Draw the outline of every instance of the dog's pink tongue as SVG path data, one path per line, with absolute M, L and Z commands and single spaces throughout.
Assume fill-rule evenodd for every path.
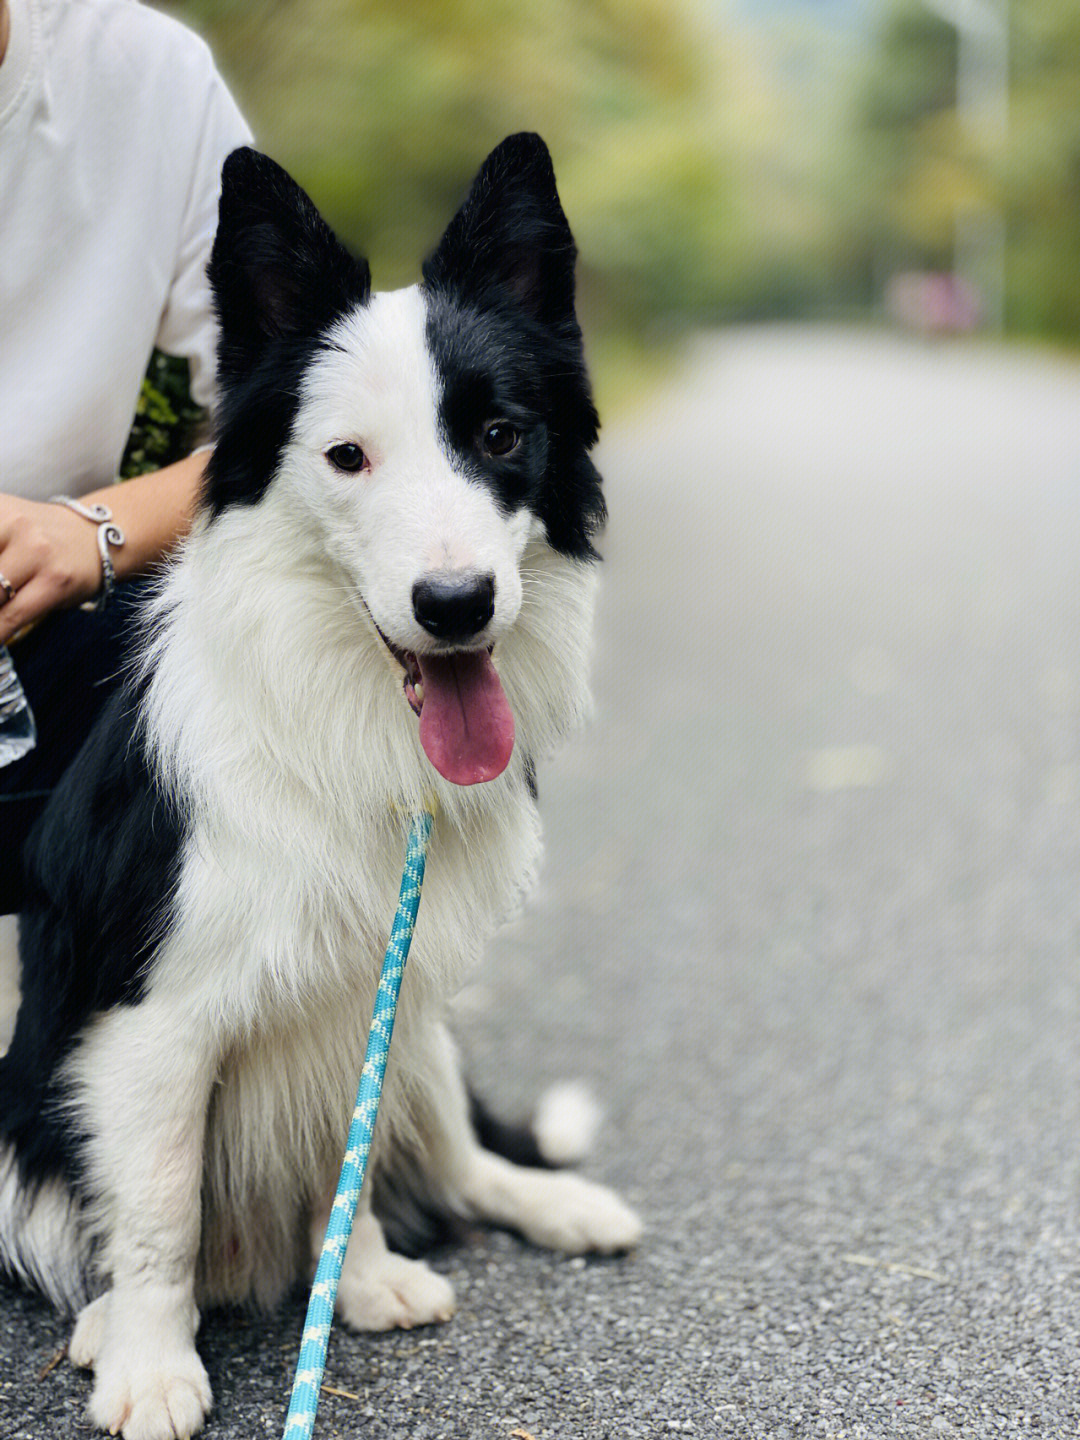
M 514 719 L 497 673 L 486 649 L 440 656 L 418 656 L 424 694 L 419 723 L 419 737 L 424 750 L 434 767 L 443 777 L 458 785 L 470 785 L 497 778 L 507 767 L 514 747 Z

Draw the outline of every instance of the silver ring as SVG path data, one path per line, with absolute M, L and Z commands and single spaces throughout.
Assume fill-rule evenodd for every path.
M 15 598 L 16 590 L 8 579 L 0 572 L 0 588 L 5 592 L 4 601 L 0 603 L 7 603 Z

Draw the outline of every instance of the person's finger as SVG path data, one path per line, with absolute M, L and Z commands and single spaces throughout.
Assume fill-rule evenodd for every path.
M 41 568 L 39 558 L 26 546 L 14 541 L 6 543 L 0 542 L 0 574 L 8 583 L 12 591 L 16 592 L 23 588 Z M 14 595 L 0 584 L 0 607 L 14 599 Z
M 15 590 L 14 598 L 8 599 L 0 606 L 0 644 L 5 644 L 24 627 L 36 621 L 59 605 L 62 599 L 55 582 L 46 575 L 39 574 L 33 577 L 24 585 Z
M 46 587 L 44 594 L 51 597 L 51 606 L 68 606 L 93 596 L 100 585 L 100 564 L 94 527 L 59 505 L 28 504 L 27 508 L 8 517 L 6 527 L 0 525 L 0 571 L 18 593 L 34 579 L 40 579 Z M 0 610 L 16 601 L 0 586 Z
M 0 610 L 15 600 L 18 591 L 22 586 L 24 582 L 18 575 L 17 571 L 9 564 L 8 569 L 4 569 L 2 561 L 0 563 Z

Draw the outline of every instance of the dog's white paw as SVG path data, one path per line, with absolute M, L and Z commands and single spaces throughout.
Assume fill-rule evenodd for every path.
M 94 1385 L 86 1413 L 94 1426 L 129 1440 L 186 1440 L 200 1430 L 212 1403 L 211 1387 L 192 1340 L 198 1317 L 191 1304 L 162 1304 L 163 1296 L 155 1296 L 152 1304 L 140 1303 L 142 1296 L 109 1291 L 83 1309 L 78 1318 L 70 1345 L 71 1359 L 78 1365 L 95 1367 Z
M 643 1233 L 642 1221 L 614 1191 L 574 1174 L 516 1166 L 488 1151 L 476 1151 L 466 1187 L 469 1206 L 477 1218 L 517 1230 L 533 1244 L 574 1254 L 593 1253 L 611 1254 L 628 1250 L 638 1243 Z
M 113 1435 L 122 1434 L 125 1440 L 186 1440 L 201 1429 L 212 1399 L 208 1377 L 193 1347 L 188 1354 L 163 1357 L 159 1365 L 134 1367 L 98 1363 L 94 1388 L 87 1411 L 90 1422 Z
M 555 1183 L 543 1209 L 532 1216 L 525 1235 L 534 1243 L 573 1254 L 594 1253 L 611 1254 L 629 1250 L 638 1243 L 643 1233 L 643 1225 L 636 1213 L 612 1190 L 574 1175 L 562 1174 L 549 1177 Z
M 337 1297 L 337 1312 L 345 1324 L 358 1331 L 382 1331 L 398 1328 L 407 1328 L 450 1320 L 457 1306 L 452 1285 L 422 1262 L 411 1260 L 391 1252 L 365 1259 L 363 1266 L 342 1274 Z

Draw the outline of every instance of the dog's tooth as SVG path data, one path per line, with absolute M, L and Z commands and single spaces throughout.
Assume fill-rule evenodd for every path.
M 416 698 L 419 703 L 422 704 L 424 699 L 424 687 L 422 682 L 419 681 L 413 684 L 413 690 Z

